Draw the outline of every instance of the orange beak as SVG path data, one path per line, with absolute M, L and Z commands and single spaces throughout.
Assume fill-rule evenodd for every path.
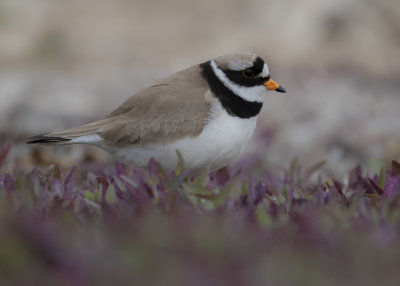
M 276 82 L 274 80 L 270 79 L 264 82 L 264 86 L 268 87 L 267 88 L 267 89 L 272 90 L 279 92 L 286 93 L 286 90 Z

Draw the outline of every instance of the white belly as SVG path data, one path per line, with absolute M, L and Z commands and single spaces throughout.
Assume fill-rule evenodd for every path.
M 191 138 L 184 138 L 165 145 L 157 144 L 151 144 L 146 146 L 142 146 L 118 148 L 107 148 L 107 151 L 114 153 L 118 160 L 128 163 L 141 168 L 146 167 L 150 159 L 153 158 L 159 162 L 166 169 L 172 169 L 176 167 L 178 160 L 176 150 L 179 150 L 183 157 L 185 163 L 185 167 L 191 170 L 199 170 L 208 167 L 210 171 L 219 169 L 227 165 L 235 158 L 250 139 L 254 132 L 256 125 L 257 117 L 245 119 L 230 116 L 222 109 L 215 113 L 214 117 L 204 128 L 202 132 L 198 137 Z

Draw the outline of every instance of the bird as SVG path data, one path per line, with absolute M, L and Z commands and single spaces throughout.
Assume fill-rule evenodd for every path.
M 146 168 L 151 159 L 157 160 L 164 169 L 174 169 L 182 158 L 186 169 L 196 172 L 206 169 L 211 172 L 229 165 L 238 155 L 251 138 L 256 127 L 257 119 L 268 91 L 286 92 L 286 90 L 271 78 L 268 66 L 262 58 L 251 52 L 242 52 L 217 57 L 202 63 L 187 68 L 157 81 L 152 85 L 137 92 L 118 107 L 102 119 L 83 125 L 61 131 L 39 135 L 28 138 L 27 144 L 51 145 L 86 144 L 97 146 L 114 155 L 117 160 L 139 168 Z

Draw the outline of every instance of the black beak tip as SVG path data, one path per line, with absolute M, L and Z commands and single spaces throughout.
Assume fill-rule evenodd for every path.
M 286 93 L 286 90 L 281 86 L 279 86 L 275 91 L 283 93 Z

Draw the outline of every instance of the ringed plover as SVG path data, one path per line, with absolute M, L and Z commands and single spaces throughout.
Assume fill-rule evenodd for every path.
M 153 85 L 139 91 L 120 105 L 103 119 L 87 124 L 62 131 L 40 135 L 29 138 L 28 144 L 54 145 L 75 144 L 87 144 L 99 147 L 113 154 L 119 160 L 140 168 L 146 167 L 150 159 L 154 158 L 166 169 L 175 168 L 178 162 L 177 149 L 181 154 L 188 170 L 198 171 L 206 167 L 211 171 L 227 166 L 240 152 L 253 135 L 258 117 L 268 90 L 285 92 L 284 88 L 271 79 L 268 67 L 264 60 L 252 53 L 238 53 L 240 54 L 225 55 L 185 69 L 158 81 Z

